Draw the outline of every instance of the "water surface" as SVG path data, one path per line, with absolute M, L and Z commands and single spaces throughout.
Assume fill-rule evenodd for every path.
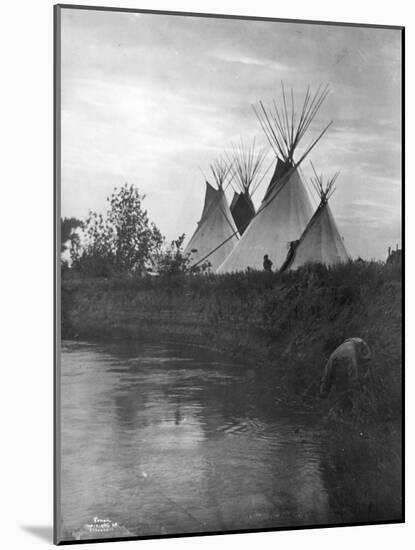
M 69 539 L 94 517 L 109 518 L 135 536 L 297 526 L 351 520 L 350 511 L 338 507 L 338 489 L 351 481 L 335 470 L 340 449 L 328 450 L 325 433 L 319 415 L 290 410 L 280 402 L 275 384 L 252 367 L 197 346 L 173 342 L 156 343 L 147 342 L 85 343 L 65 341 L 62 350 L 61 384 L 62 398 L 62 465 L 61 488 L 62 530 Z

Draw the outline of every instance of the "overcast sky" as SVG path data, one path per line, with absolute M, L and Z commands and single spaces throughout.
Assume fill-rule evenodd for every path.
M 339 170 L 337 190 L 330 202 L 335 217 L 348 249 L 353 256 L 384 259 L 389 245 L 400 243 L 401 173 L 401 55 L 400 32 L 396 30 L 250 21 L 62 9 L 62 215 L 84 218 L 90 209 L 105 212 L 106 198 L 114 188 L 127 182 L 138 187 L 147 197 L 145 203 L 150 217 L 170 240 L 183 233 L 190 237 L 200 216 L 204 194 L 204 179 L 199 168 L 207 173 L 211 162 L 242 137 L 248 140 L 256 135 L 259 145 L 266 143 L 251 106 L 261 99 L 266 103 L 281 99 L 280 81 L 293 88 L 298 105 L 309 83 L 314 90 L 321 83 L 330 85 L 330 93 L 299 149 L 296 158 L 330 120 L 335 122 L 310 155 L 316 168 L 328 176 Z M 258 205 L 268 181 L 267 176 L 253 199 Z M 301 167 L 307 179 L 311 172 L 308 158 Z M 270 153 L 266 166 L 273 160 Z

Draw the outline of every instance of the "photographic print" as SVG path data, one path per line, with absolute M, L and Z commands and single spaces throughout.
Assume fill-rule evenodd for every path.
M 393 27 L 55 5 L 55 213 L 56 235 L 55 485 L 55 543 L 60 543 L 403 522 L 402 428 L 403 382 L 402 343 L 403 244 L 402 225 L 403 27 Z

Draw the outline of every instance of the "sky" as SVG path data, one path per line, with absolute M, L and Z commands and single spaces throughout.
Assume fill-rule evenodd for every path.
M 105 213 L 110 192 L 126 183 L 133 184 L 146 196 L 144 204 L 150 217 L 170 241 L 183 233 L 190 238 L 201 215 L 205 189 L 204 174 L 208 175 L 210 164 L 241 139 L 248 141 L 255 137 L 258 147 L 266 147 L 267 143 L 252 108 L 261 100 L 267 105 L 281 102 L 281 80 L 286 89 L 293 88 L 296 107 L 301 105 L 308 85 L 314 90 L 328 83 L 330 92 L 295 154 L 296 160 L 330 120 L 332 125 L 300 167 L 314 203 L 318 202 L 307 181 L 312 174 L 310 158 L 318 172 L 328 177 L 340 170 L 335 193 L 329 203 L 350 255 L 367 259 L 385 259 L 388 247 L 401 243 L 401 38 L 399 30 L 149 14 L 62 9 L 61 76 L 62 105 L 61 180 L 61 216 L 85 218 L 90 210 Z M 269 171 L 254 196 L 254 202 L 259 205 L 271 175 Z M 263 170 L 272 165 L 276 157 L 269 151 Z M 232 190 L 227 188 L 228 201 L 232 199 Z

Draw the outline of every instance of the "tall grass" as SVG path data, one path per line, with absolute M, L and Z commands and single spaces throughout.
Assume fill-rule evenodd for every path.
M 401 401 L 401 365 L 402 361 L 401 338 L 401 265 L 373 262 L 351 262 L 334 267 L 314 265 L 283 274 L 253 271 L 222 275 L 206 274 L 165 276 L 156 278 L 122 277 L 93 279 L 64 279 L 62 286 L 62 328 L 64 336 L 99 337 L 136 337 L 143 332 L 173 334 L 198 338 L 226 351 L 253 360 L 258 367 L 267 369 L 271 380 L 275 380 L 293 400 L 316 400 L 319 380 L 325 363 L 332 351 L 348 337 L 359 336 L 367 341 L 372 350 L 373 390 L 377 419 L 400 419 Z

